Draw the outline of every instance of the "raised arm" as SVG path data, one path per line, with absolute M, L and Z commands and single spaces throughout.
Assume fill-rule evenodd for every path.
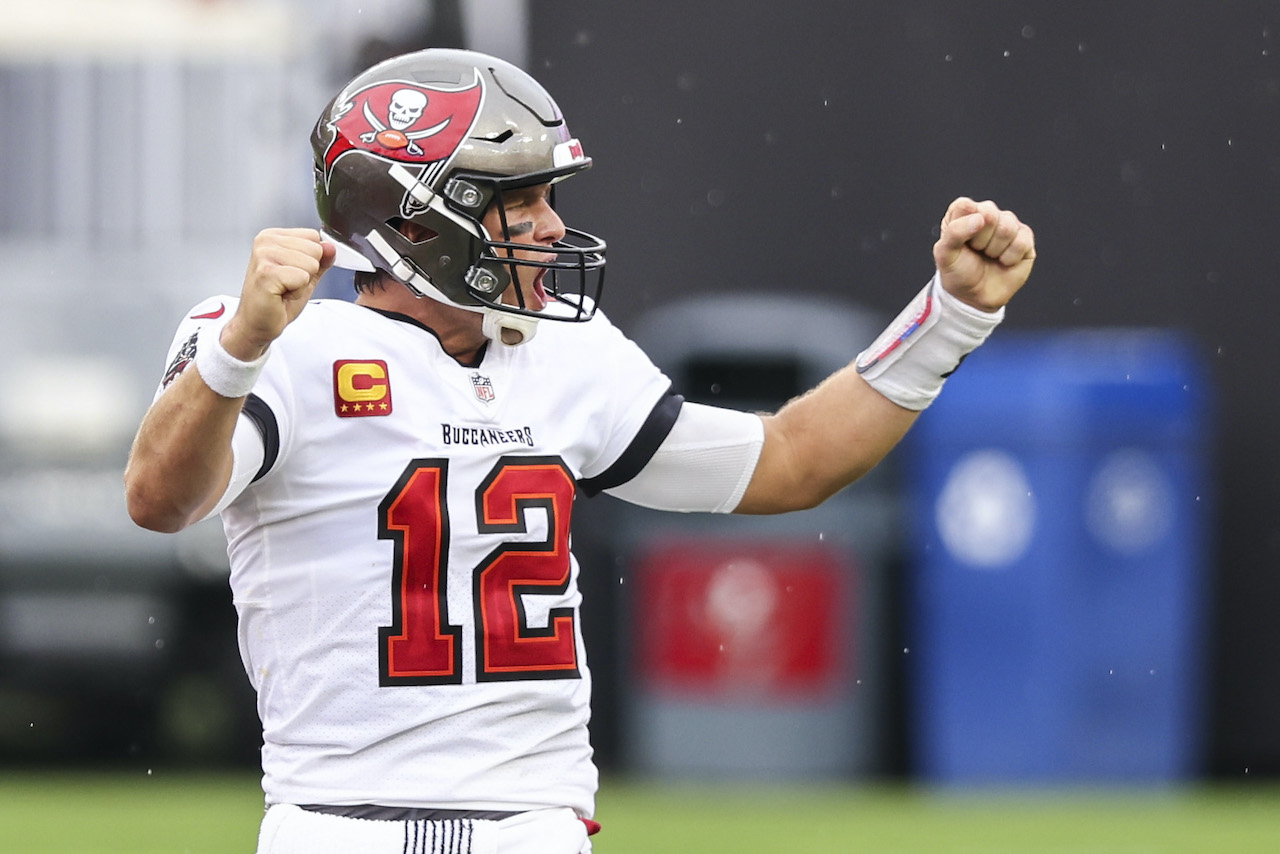
M 184 370 L 154 402 L 143 419 L 132 448 L 125 473 L 126 501 L 132 519 L 141 527 L 164 532 L 176 532 L 203 518 L 220 501 L 232 472 L 232 438 L 241 408 L 272 343 L 304 308 L 323 272 L 332 265 L 334 250 L 315 229 L 267 229 L 255 238 L 238 308 L 216 337 L 202 335 L 197 347 L 194 370 Z
M 735 512 L 751 514 L 775 513 L 814 507 L 870 470 L 898 443 L 962 357 L 981 341 L 985 313 L 999 312 L 1027 280 L 1036 257 L 1032 229 L 993 203 L 960 198 L 948 206 L 933 253 L 943 296 L 926 289 L 873 346 L 855 361 L 764 420 L 764 444 L 754 474 Z M 959 330 L 946 324 L 961 323 Z

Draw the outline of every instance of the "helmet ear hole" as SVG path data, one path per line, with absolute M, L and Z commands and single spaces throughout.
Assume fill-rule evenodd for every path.
M 425 243 L 439 236 L 437 232 L 420 223 L 399 217 L 394 217 L 386 222 L 388 227 L 398 232 L 408 241 L 416 245 Z

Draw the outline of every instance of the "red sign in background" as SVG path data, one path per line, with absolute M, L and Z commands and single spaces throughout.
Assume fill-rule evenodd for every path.
M 638 600 L 633 629 L 638 670 L 647 689 L 694 697 L 713 698 L 740 694 L 789 699 L 827 694 L 849 680 L 856 625 L 853 575 L 849 556 L 822 544 L 774 542 L 759 543 L 700 539 L 665 542 L 646 551 L 634 565 Z

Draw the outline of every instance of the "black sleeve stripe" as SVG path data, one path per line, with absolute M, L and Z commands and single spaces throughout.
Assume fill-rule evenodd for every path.
M 278 457 L 280 445 L 280 440 L 278 424 L 273 412 L 263 400 L 254 394 L 249 394 L 241 411 L 254 422 L 262 437 L 264 445 L 264 457 L 262 465 L 251 481 L 255 482 L 270 472 Z
M 631 480 L 644 468 L 671 431 L 684 403 L 684 397 L 669 390 L 658 401 L 629 446 L 609 468 L 595 477 L 579 480 L 579 486 L 586 495 L 591 497 L 606 489 L 618 486 Z

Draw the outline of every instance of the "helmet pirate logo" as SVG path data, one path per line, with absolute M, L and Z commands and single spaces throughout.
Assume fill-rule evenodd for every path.
M 449 160 L 478 117 L 484 89 L 478 78 L 468 87 L 456 90 L 437 89 L 401 81 L 382 82 L 358 91 L 346 102 L 337 108 L 336 117 L 328 123 L 335 135 L 325 153 L 325 168 L 328 173 L 338 158 L 351 151 L 358 150 L 406 164 L 422 165 Z

